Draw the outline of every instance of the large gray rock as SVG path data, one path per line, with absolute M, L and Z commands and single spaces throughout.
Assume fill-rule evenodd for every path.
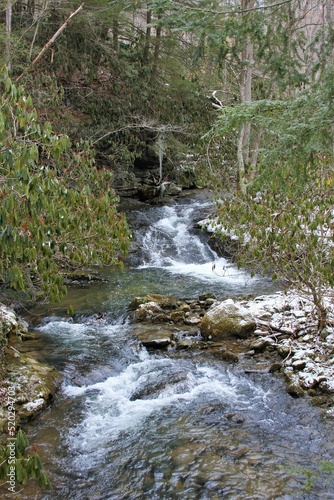
M 233 300 L 229 299 L 225 301 L 212 306 L 204 316 L 201 325 L 201 335 L 207 340 L 219 341 L 225 338 L 235 337 L 240 338 L 247 338 L 250 333 L 255 329 L 256 324 L 254 319 L 247 309 L 233 302 Z

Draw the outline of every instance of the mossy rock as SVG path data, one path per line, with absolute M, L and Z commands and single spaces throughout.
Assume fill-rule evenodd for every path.
M 151 294 L 153 295 L 139 296 L 135 297 L 131 302 L 129 306 L 131 310 L 136 310 L 140 305 L 145 304 L 149 302 L 154 302 L 158 304 L 162 309 L 173 309 L 177 307 L 177 300 L 175 297 L 162 295 L 158 294 Z
M 203 317 L 201 325 L 201 335 L 207 340 L 217 341 L 233 337 L 247 339 L 249 334 L 254 331 L 256 324 L 254 319 L 246 309 L 245 309 L 230 299 L 212 306 L 208 312 Z

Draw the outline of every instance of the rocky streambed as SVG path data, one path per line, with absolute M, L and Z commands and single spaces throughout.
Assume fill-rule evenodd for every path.
M 0 328 L 1 352 L 0 418 L 0 426 L 1 432 L 7 433 L 13 423 L 17 428 L 21 422 L 31 419 L 48 405 L 62 381 L 62 375 L 52 367 L 42 363 L 33 357 L 24 353 L 24 341 L 33 337 L 28 331 L 28 324 L 20 318 L 16 314 L 11 308 L 0 304 Z
M 260 296 L 248 299 L 218 301 L 212 293 L 203 294 L 196 298 L 178 298 L 154 294 L 135 298 L 130 305 L 130 315 L 134 324 L 133 332 L 141 344 L 150 350 L 163 349 L 172 352 L 184 350 L 201 350 L 209 355 L 227 362 L 238 363 L 245 372 L 274 374 L 284 376 L 287 392 L 293 397 L 308 397 L 311 403 L 323 408 L 324 416 L 334 418 L 334 328 L 329 326 L 321 332 L 317 332 L 314 307 L 308 296 L 302 296 L 293 291 Z M 329 295 L 327 306 L 331 310 L 332 299 Z M 330 314 L 329 321 L 334 324 L 334 317 Z
M 258 296 L 253 298 L 218 300 L 212 292 L 204 293 L 197 297 L 185 298 L 155 294 L 135 297 L 129 305 L 133 334 L 139 343 L 149 350 L 162 350 L 172 353 L 184 351 L 202 351 L 203 355 L 212 356 L 225 362 L 238 363 L 240 369 L 248 373 L 273 374 L 284 377 L 287 391 L 292 397 L 307 397 L 312 404 L 322 407 L 325 416 L 334 418 L 334 327 L 329 325 L 320 334 L 316 329 L 316 318 L 311 300 L 306 296 L 299 295 L 294 291 Z M 52 367 L 44 364 L 25 354 L 25 340 L 31 338 L 27 324 L 9 308 L 2 305 L 0 309 L 0 326 L 4 357 L 1 361 L 2 373 L 2 382 L 0 390 L 2 430 L 6 424 L 6 411 L 9 389 L 15 387 L 15 406 L 17 423 L 34 417 L 49 404 L 62 381 L 62 375 Z M 334 315 L 329 314 L 329 323 L 334 325 Z M 327 305 L 330 311 L 332 298 L 328 295 Z

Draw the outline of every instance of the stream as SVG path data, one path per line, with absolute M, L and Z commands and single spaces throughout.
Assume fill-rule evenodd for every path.
M 136 221 L 134 235 L 137 248 L 123 271 L 103 270 L 103 281 L 71 287 L 65 300 L 55 308 L 33 310 L 42 317 L 35 328 L 37 339 L 29 342 L 39 359 L 56 367 L 64 376 L 64 381 L 51 406 L 26 429 L 31 442 L 36 444 L 52 483 L 54 490 L 38 492 L 28 485 L 21 498 L 88 500 L 183 499 L 195 500 L 241 499 L 334 499 L 333 483 L 328 485 L 320 470 L 322 461 L 334 461 L 334 448 L 330 424 L 323 421 L 318 409 L 311 407 L 306 399 L 294 399 L 284 391 L 284 382 L 279 376 L 257 373 L 246 374 L 237 364 L 224 363 L 201 351 L 169 351 L 149 352 L 136 342 L 128 315 L 128 303 L 136 296 L 151 293 L 169 294 L 179 297 L 194 297 L 204 292 L 214 292 L 219 299 L 274 292 L 275 288 L 269 279 L 250 275 L 223 258 L 217 256 L 207 243 L 208 236 L 194 228 L 194 221 L 204 218 L 210 207 L 202 195 L 131 213 L 131 219 Z M 70 304 L 76 314 L 70 319 L 65 313 Z M 311 475 L 310 490 L 305 489 L 307 474 Z

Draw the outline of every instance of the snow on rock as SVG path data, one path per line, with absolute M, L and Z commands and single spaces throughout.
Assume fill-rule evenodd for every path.
M 311 298 L 290 289 L 288 293 L 280 292 L 270 295 L 257 297 L 252 300 L 241 301 L 237 303 L 255 320 L 256 326 L 249 344 L 255 355 L 264 351 L 280 354 L 281 358 L 281 371 L 284 375 L 287 386 L 287 391 L 294 397 L 300 397 L 306 394 L 312 397 L 312 402 L 327 408 L 326 415 L 334 418 L 334 326 L 334 303 L 332 292 L 327 295 L 325 301 L 328 310 L 329 324 L 321 333 L 317 332 L 317 318 L 315 308 Z
M 247 338 L 250 332 L 253 331 L 256 325 L 253 315 L 243 305 L 236 303 L 231 299 L 229 299 L 213 305 L 204 316 L 201 325 L 201 333 L 204 338 L 208 340 L 221 340 L 227 337 L 232 337 Z
M 35 400 L 24 405 L 23 406 L 24 409 L 26 410 L 32 415 L 36 413 L 42 409 L 46 405 L 46 401 L 42 398 L 39 398 Z
M 30 357 L 25 353 L 21 352 L 22 339 L 30 336 L 25 322 L 16 315 L 15 311 L 0 303 L 0 359 L 2 367 L 1 396 L 3 401 L 8 401 L 9 390 L 16 395 L 13 396 L 16 415 L 18 424 L 21 418 L 23 420 L 34 417 L 41 409 L 45 408 L 48 402 L 54 394 L 62 381 L 62 376 L 52 367 L 45 365 Z M 0 407 L 0 428 L 5 429 L 5 406 Z M 7 342 L 10 337 L 10 344 Z

